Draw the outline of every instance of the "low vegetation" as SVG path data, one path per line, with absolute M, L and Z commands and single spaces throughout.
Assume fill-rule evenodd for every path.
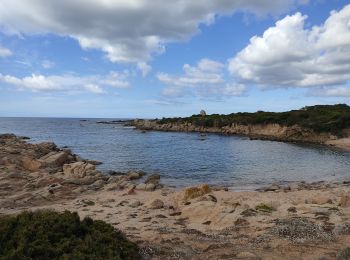
M 337 254 L 336 260 L 349 260 L 350 258 L 350 247 L 347 247 Z
M 275 226 L 270 230 L 271 234 L 289 240 L 294 243 L 302 243 L 316 241 L 332 241 L 334 238 L 334 233 L 326 229 L 320 224 L 311 222 L 311 221 L 305 218 L 291 218 L 289 219 L 278 219 Z
M 286 112 L 268 112 L 260 111 L 253 113 L 234 113 L 226 115 L 215 114 L 209 115 L 200 114 L 185 118 L 164 118 L 157 121 L 159 124 L 174 123 L 191 123 L 196 126 L 213 127 L 219 127 L 230 126 L 233 124 L 241 124 L 245 125 L 252 124 L 264 124 L 275 123 L 288 126 L 297 125 L 314 130 L 316 132 L 330 132 L 340 136 L 343 129 L 350 127 L 350 106 L 343 104 L 338 104 L 336 105 L 320 105 L 305 107 L 299 110 L 293 110 Z
M 80 219 L 77 213 L 73 213 L 66 211 L 62 213 L 58 213 L 53 211 L 39 211 L 35 212 L 25 212 L 15 216 L 9 216 L 0 218 L 0 259 L 131 259 L 140 259 L 137 246 L 133 243 L 127 240 L 122 233 L 114 229 L 111 225 L 99 220 L 95 221 L 90 218 Z
M 262 203 L 262 204 L 257 205 L 255 208 L 258 212 L 259 211 L 269 213 L 274 212 L 272 211 L 276 211 L 276 210 L 273 206 Z

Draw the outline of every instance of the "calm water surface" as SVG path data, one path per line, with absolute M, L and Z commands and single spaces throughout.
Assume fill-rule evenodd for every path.
M 124 171 L 135 169 L 160 173 L 164 183 L 180 187 L 201 183 L 207 183 L 237 187 L 248 189 L 277 182 L 335 180 L 350 179 L 350 153 L 326 147 L 314 145 L 300 145 L 278 142 L 251 140 L 240 137 L 231 137 L 216 135 L 207 135 L 204 139 L 195 133 L 154 132 L 142 133 L 138 130 L 120 125 L 112 125 L 96 124 L 100 119 L 93 119 L 83 122 L 78 119 L 22 118 L 0 118 L 0 133 L 13 133 L 30 137 L 32 142 L 52 141 L 61 146 L 67 146 L 74 152 L 83 157 L 103 162 L 99 169 L 104 170 Z

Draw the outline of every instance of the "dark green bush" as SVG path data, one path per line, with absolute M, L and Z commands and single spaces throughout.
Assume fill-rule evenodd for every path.
M 16 216 L 8 216 L 0 218 L 0 259 L 133 259 L 140 259 L 137 246 L 133 243 L 127 240 L 121 232 L 116 230 L 110 225 L 102 221 L 87 218 L 80 220 L 78 214 L 67 211 L 60 213 L 52 211 L 37 211 L 35 212 L 24 212 Z
M 294 110 L 286 112 L 269 112 L 259 111 L 255 113 L 234 113 L 227 115 L 223 115 L 215 114 L 203 116 L 199 115 L 192 115 L 191 117 L 183 118 L 164 118 L 157 121 L 159 124 L 174 123 L 185 123 L 183 122 L 191 123 L 196 126 L 209 127 L 220 127 L 229 126 L 233 124 L 241 124 L 245 125 L 252 124 L 264 124 L 275 123 L 288 126 L 297 125 L 311 129 L 317 132 L 330 132 L 337 135 L 341 135 L 341 131 L 346 128 L 350 127 L 350 107 L 345 104 L 339 104 L 337 105 L 320 105 L 305 107 L 299 110 Z

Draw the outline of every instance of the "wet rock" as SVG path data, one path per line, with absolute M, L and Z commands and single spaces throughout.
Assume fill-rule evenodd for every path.
M 133 172 L 129 172 L 127 175 L 127 178 L 130 180 L 136 180 L 142 178 L 144 176 L 144 172 L 140 171 L 131 171 Z
M 274 191 L 280 190 L 281 188 L 280 186 L 276 184 L 272 184 L 271 186 L 265 187 L 261 189 L 258 190 L 262 191 L 261 190 L 265 192 Z
M 157 199 L 153 200 L 149 205 L 149 208 L 152 209 L 160 209 L 164 207 L 164 203 L 163 201 L 159 199 Z
M 158 185 L 160 181 L 160 175 L 158 174 L 153 174 L 149 176 L 148 177 L 144 183 L 147 184 L 151 184 Z

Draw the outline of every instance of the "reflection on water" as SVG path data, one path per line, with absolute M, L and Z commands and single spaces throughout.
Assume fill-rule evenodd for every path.
M 269 184 L 275 182 L 332 180 L 339 180 L 349 177 L 350 153 L 339 150 L 317 145 L 305 145 L 266 141 L 250 140 L 246 138 L 215 135 L 210 134 L 203 136 L 195 133 L 149 132 L 143 133 L 132 128 L 119 125 L 112 125 L 96 124 L 100 119 L 93 119 L 86 121 L 75 119 L 19 118 L 0 118 L 0 133 L 10 132 L 31 137 L 33 142 L 48 141 L 53 141 L 60 146 L 67 146 L 82 157 L 102 161 L 101 170 L 122 170 L 139 169 L 149 172 L 157 172 L 161 174 L 164 182 L 171 185 L 182 186 L 200 183 L 209 183 L 221 185 L 245 187 L 252 187 Z

